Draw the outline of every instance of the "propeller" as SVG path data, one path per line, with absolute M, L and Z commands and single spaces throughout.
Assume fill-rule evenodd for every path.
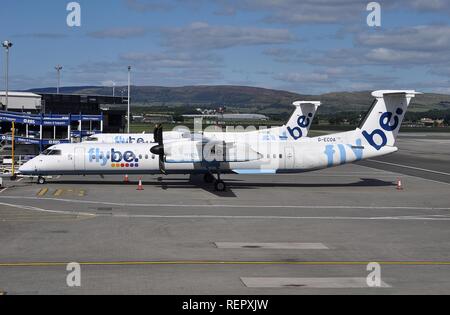
M 165 158 L 164 146 L 163 133 L 163 128 L 160 124 L 156 129 L 155 127 L 154 136 L 155 142 L 159 144 L 158 145 L 151 148 L 150 150 L 152 154 L 160 156 L 159 157 L 159 168 L 162 174 L 166 174 L 164 157 Z

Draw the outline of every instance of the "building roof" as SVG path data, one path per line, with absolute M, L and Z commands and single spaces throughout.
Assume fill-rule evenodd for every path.
M 41 95 L 36 94 L 28 92 L 19 92 L 9 91 L 8 94 L 9 97 L 19 97 L 36 98 L 41 98 Z M 0 91 L 0 97 L 6 97 L 6 92 L 4 91 Z

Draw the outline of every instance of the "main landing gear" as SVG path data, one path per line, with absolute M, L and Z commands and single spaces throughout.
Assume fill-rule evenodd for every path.
M 206 173 L 204 176 L 204 182 L 208 184 L 210 184 L 214 183 L 214 187 L 216 191 L 222 192 L 226 191 L 227 187 L 225 182 L 220 178 L 221 175 L 219 170 L 218 169 L 217 176 L 217 180 L 211 172 Z
M 40 176 L 39 176 L 37 180 L 37 182 L 39 185 L 43 185 L 46 184 L 46 179 L 44 177 Z

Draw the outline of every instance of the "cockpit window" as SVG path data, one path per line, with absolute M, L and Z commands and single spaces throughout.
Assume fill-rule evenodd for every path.
M 57 156 L 61 156 L 62 154 L 61 150 L 53 150 L 47 155 Z
M 43 150 L 42 155 L 53 156 L 58 156 L 62 155 L 62 154 L 61 150 L 56 150 L 48 149 L 44 151 Z

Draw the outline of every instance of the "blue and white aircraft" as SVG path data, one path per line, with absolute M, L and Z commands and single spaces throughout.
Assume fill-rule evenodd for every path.
M 260 138 L 249 141 L 244 137 L 230 141 L 217 140 L 204 137 L 197 139 L 182 139 L 160 144 L 118 144 L 96 143 L 62 144 L 53 146 L 37 157 L 22 166 L 19 170 L 23 176 L 37 176 L 40 184 L 46 183 L 43 176 L 61 175 L 116 174 L 204 174 L 206 182 L 214 182 L 215 190 L 222 191 L 226 189 L 226 185 L 221 179 L 221 174 L 227 173 L 240 174 L 261 174 L 300 173 L 333 167 L 366 159 L 387 155 L 399 151 L 395 145 L 401 124 L 412 98 L 420 92 L 401 90 L 396 91 L 386 90 L 371 93 L 376 99 L 369 112 L 358 128 L 352 131 L 311 138 L 287 139 Z M 217 179 L 212 175 L 217 173 Z
M 293 103 L 295 109 L 289 120 L 284 126 L 258 130 L 248 131 L 244 135 L 254 141 L 259 139 L 279 140 L 297 140 L 307 136 L 317 111 L 321 103 L 312 101 L 298 101 Z M 82 142 L 91 143 L 134 143 L 147 144 L 156 142 L 153 134 L 140 133 L 142 134 L 98 134 L 85 138 Z M 232 141 L 243 136 L 242 130 L 228 132 L 206 131 L 201 134 L 207 138 L 225 141 Z M 169 141 L 187 139 L 199 136 L 191 134 L 189 131 L 183 130 L 177 131 L 163 132 L 164 141 Z

